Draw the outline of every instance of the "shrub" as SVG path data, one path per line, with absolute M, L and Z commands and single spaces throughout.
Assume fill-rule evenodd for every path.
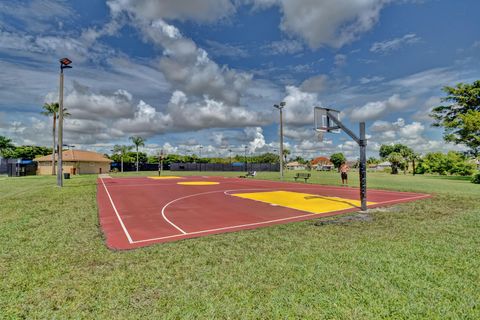
M 474 175 L 473 176 L 471 180 L 471 182 L 476 184 L 480 184 L 480 172 L 478 172 Z

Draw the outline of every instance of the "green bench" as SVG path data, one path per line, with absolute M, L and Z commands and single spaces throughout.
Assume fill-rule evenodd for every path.
M 294 177 L 295 181 L 297 181 L 297 179 L 301 178 L 305 180 L 305 184 L 307 181 L 311 176 L 311 174 L 309 173 L 296 173 L 296 175 Z

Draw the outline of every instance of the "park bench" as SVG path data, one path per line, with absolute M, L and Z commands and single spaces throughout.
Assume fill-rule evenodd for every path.
M 311 174 L 309 173 L 296 173 L 296 175 L 294 177 L 295 181 L 297 181 L 297 179 L 302 178 L 305 180 L 305 184 L 307 181 L 311 176 Z
M 248 171 L 244 176 L 240 176 L 240 178 L 255 177 L 256 175 L 256 171 Z

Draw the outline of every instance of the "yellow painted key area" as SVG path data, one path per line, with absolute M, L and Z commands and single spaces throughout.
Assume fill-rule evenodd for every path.
M 152 179 L 159 180 L 174 179 L 183 179 L 182 177 L 176 176 L 151 176 L 147 178 Z
M 335 197 L 327 197 L 311 194 L 286 191 L 273 191 L 269 192 L 239 193 L 232 194 L 232 196 L 268 203 L 272 205 L 281 206 L 289 208 L 318 214 L 323 213 L 348 209 L 356 207 L 360 208 L 361 204 L 359 200 L 354 200 Z M 374 202 L 367 202 L 368 205 L 375 204 Z
M 190 181 L 188 182 L 177 182 L 178 185 L 196 186 L 202 186 L 213 185 L 217 185 L 220 183 L 218 182 L 199 181 Z

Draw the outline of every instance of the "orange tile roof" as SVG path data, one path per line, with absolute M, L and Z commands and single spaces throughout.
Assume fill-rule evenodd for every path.
M 62 152 L 62 161 L 83 162 L 109 162 L 107 163 L 114 162 L 107 158 L 102 154 L 95 152 L 80 150 L 76 150 L 72 149 L 70 150 L 66 150 Z M 52 161 L 52 155 L 42 156 L 33 160 L 39 162 L 48 161 Z M 57 155 L 55 155 L 55 159 L 57 160 Z
M 325 165 L 331 165 L 332 163 L 329 158 L 325 157 L 318 157 L 314 159 L 311 162 L 312 165 L 320 164 Z

